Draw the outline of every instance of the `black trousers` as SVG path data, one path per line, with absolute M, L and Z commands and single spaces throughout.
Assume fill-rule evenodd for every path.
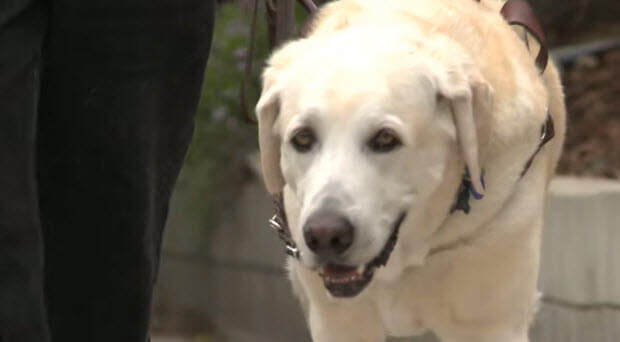
M 157 274 L 162 232 L 167 213 L 169 198 L 192 135 L 193 123 L 212 35 L 213 0 L 0 0 L 0 342 L 140 342 L 147 341 L 153 287 Z

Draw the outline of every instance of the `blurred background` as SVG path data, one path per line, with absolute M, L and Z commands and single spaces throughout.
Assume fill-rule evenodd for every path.
M 247 113 L 240 104 L 239 95 L 248 51 L 253 0 L 218 1 L 215 34 L 196 123 L 194 138 L 172 200 L 154 309 L 153 342 L 279 341 L 311 341 L 300 310 L 292 294 L 283 266 L 284 256 L 282 242 L 267 228 L 267 219 L 272 215 L 271 202 L 263 188 L 258 172 L 256 126 L 248 122 Z M 620 169 L 620 2 L 616 0 L 530 0 L 546 30 L 553 57 L 562 70 L 569 116 L 566 148 L 550 192 L 547 210 L 540 287 L 544 294 L 541 311 L 531 332 L 533 342 L 620 342 Z M 265 1 L 259 1 L 258 16 L 253 60 L 254 66 L 249 78 L 247 97 L 251 113 L 259 92 L 259 74 L 273 39 L 266 21 Z M 400 341 L 434 341 L 434 336 L 429 335 Z M 301 24 L 306 13 L 298 7 L 295 13 Z

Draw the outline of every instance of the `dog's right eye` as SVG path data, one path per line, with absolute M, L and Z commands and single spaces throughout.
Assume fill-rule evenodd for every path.
M 291 139 L 291 143 L 296 150 L 300 152 L 306 152 L 310 150 L 314 144 L 316 140 L 316 138 L 312 130 L 307 128 L 303 128 L 294 135 Z
M 402 144 L 398 137 L 397 137 L 395 133 L 388 129 L 382 129 L 374 135 L 368 143 L 368 145 L 372 151 L 380 153 L 383 152 L 388 152 L 398 147 Z

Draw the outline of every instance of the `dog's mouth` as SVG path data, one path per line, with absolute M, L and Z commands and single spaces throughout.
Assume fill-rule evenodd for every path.
M 337 297 L 353 297 L 357 295 L 369 284 L 373 277 L 375 268 L 386 265 L 398 238 L 398 233 L 401 225 L 407 213 L 403 212 L 398 217 L 393 226 L 391 234 L 380 253 L 366 265 L 353 266 L 328 263 L 320 270 L 319 274 L 322 278 L 325 286 L 332 296 Z

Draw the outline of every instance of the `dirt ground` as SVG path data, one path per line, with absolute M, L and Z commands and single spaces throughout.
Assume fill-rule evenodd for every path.
M 581 58 L 572 65 L 566 68 L 563 78 L 568 116 L 565 149 L 558 168 L 558 173 L 563 174 L 620 179 L 620 49 L 616 49 L 597 56 L 589 56 Z

